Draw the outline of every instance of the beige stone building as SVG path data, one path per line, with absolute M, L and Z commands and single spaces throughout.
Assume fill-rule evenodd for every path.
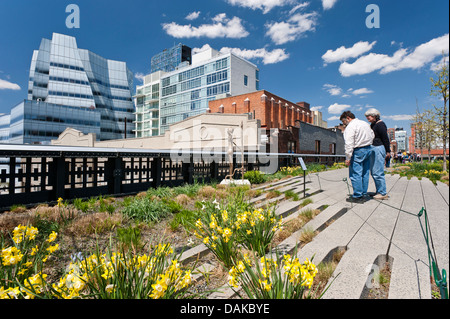
M 244 150 L 255 151 L 261 149 L 261 124 L 259 120 L 252 119 L 250 114 L 222 114 L 206 113 L 194 116 L 170 126 L 170 129 L 163 135 L 151 137 L 123 139 L 119 140 L 97 141 L 95 134 L 84 134 L 72 128 L 68 128 L 60 135 L 58 139 L 52 141 L 52 145 L 109 148 L 120 148 L 154 150 L 178 150 L 227 151 L 229 143 L 229 137 L 228 132 L 231 128 L 233 141 L 237 147 L 241 147 L 243 139 Z

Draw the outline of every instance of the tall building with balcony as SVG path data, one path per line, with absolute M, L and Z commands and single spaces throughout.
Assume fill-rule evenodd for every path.
M 213 100 L 229 96 L 253 92 L 259 90 L 259 70 L 257 66 L 231 53 L 223 54 L 213 49 L 209 48 L 192 56 L 192 65 L 165 74 L 161 79 L 160 116 L 160 134 L 162 134 L 168 129 L 170 125 L 184 120 L 189 117 L 204 113 L 208 110 L 208 103 Z
M 124 62 L 106 59 L 90 51 L 78 48 L 77 43 L 74 37 L 53 33 L 52 39 L 42 39 L 39 50 L 34 51 L 31 63 L 28 90 L 28 99 L 14 107 L 11 112 L 10 125 L 10 143 L 21 144 L 46 143 L 58 136 L 68 127 L 80 130 L 84 133 L 95 133 L 98 140 L 120 139 L 133 136 L 134 126 L 133 122 L 135 109 L 132 97 L 133 75 Z
M 183 61 L 170 72 L 158 71 L 145 77 L 143 86 L 137 87 L 136 102 L 136 137 L 144 137 L 164 134 L 172 124 L 182 121 L 189 117 L 208 112 L 209 102 L 221 98 L 253 92 L 259 90 L 259 70 L 257 66 L 231 53 L 223 54 L 210 48 L 192 55 L 191 65 Z M 159 86 L 159 98 L 157 101 L 155 88 Z
M 160 103 L 160 84 L 161 76 L 165 73 L 162 71 L 158 71 L 144 77 L 144 83 L 142 86 L 138 86 L 135 98 L 136 104 L 136 120 L 135 124 L 136 128 L 136 138 L 158 136 L 159 134 L 159 117 L 160 111 L 159 107 Z

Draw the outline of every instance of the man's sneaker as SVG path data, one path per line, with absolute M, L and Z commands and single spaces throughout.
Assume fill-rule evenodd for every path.
M 390 197 L 388 195 L 384 195 L 378 194 L 373 197 L 373 198 L 377 200 L 386 200 Z
M 368 201 L 368 199 L 363 197 L 356 198 L 351 196 L 352 197 L 347 198 L 347 200 L 346 201 L 351 203 L 355 203 L 362 204 Z

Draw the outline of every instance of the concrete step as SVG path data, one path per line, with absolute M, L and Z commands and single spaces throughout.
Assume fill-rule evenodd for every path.
M 262 185 L 253 188 L 251 188 L 256 190 L 260 189 L 263 189 L 270 190 L 275 188 L 281 185 L 288 185 L 288 184 L 296 182 L 303 179 L 303 176 L 298 176 L 290 178 L 281 180 L 280 180 L 276 182 L 268 182 Z

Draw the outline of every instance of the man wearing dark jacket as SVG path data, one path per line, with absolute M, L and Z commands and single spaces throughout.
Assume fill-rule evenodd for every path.
M 379 200 L 384 200 L 390 198 L 387 194 L 385 175 L 384 169 L 386 161 L 390 158 L 390 143 L 386 125 L 381 119 L 381 115 L 379 111 L 375 109 L 369 109 L 365 115 L 367 119 L 371 124 L 371 127 L 375 135 L 373 143 L 374 150 L 371 159 L 371 173 L 375 183 L 377 194 L 372 198 Z

